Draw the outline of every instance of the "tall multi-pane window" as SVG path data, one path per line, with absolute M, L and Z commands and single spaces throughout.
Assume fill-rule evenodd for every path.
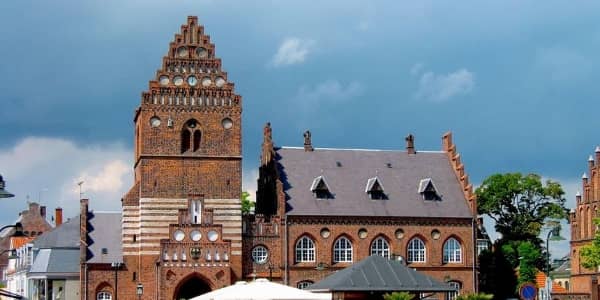
M 295 251 L 295 262 L 315 262 L 315 246 L 313 240 L 306 236 L 304 236 L 298 240 L 296 244 Z
M 417 238 L 413 238 L 409 243 L 408 245 L 407 254 L 407 260 L 409 263 L 416 262 L 425 262 L 426 260 L 426 249 L 425 244 L 421 239 Z
M 446 263 L 460 263 L 462 260 L 462 251 L 460 243 L 454 238 L 450 238 L 444 243 L 443 250 L 443 262 Z
M 379 237 L 373 241 L 371 245 L 371 249 L 370 254 L 371 256 L 376 255 L 378 255 L 386 258 L 390 258 L 390 248 L 388 243 L 386 239 L 382 237 Z
M 339 237 L 341 238 L 337 239 L 334 245 L 333 254 L 333 259 L 334 263 L 343 262 L 351 262 L 353 261 L 352 252 L 352 244 L 349 239 L 348 239 L 344 237 Z
M 446 300 L 454 300 L 459 296 L 461 287 L 461 283 L 459 282 L 453 281 L 449 281 L 448 284 L 449 285 L 454 288 L 456 288 L 456 291 L 447 292 L 446 295 Z

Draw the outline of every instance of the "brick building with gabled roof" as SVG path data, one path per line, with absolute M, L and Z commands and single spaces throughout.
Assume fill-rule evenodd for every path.
M 304 147 L 275 147 L 272 138 L 271 127 L 268 123 L 265 127 L 257 194 L 256 214 L 247 218 L 244 225 L 244 252 L 250 259 L 244 259 L 244 276 L 270 277 L 290 285 L 303 288 L 370 255 L 378 255 L 403 261 L 409 266 L 456 287 L 463 293 L 476 291 L 476 249 L 477 230 L 475 197 L 449 132 L 442 137 L 442 151 L 415 151 L 413 135 L 407 137 L 407 151 L 313 148 L 310 131 L 305 133 Z
M 312 148 L 310 133 L 306 132 L 304 148 L 274 148 L 270 126 L 265 127 L 255 214 L 242 221 L 241 205 L 242 159 L 242 98 L 234 90 L 208 36 L 195 17 L 189 17 L 171 42 L 159 68 L 151 80 L 134 115 L 134 184 L 122 199 L 121 231 L 107 231 L 108 235 L 120 235 L 122 261 L 111 263 L 89 261 L 95 242 L 103 242 L 89 235 L 99 228 L 82 219 L 89 215 L 86 201 L 82 202 L 81 240 L 82 294 L 84 299 L 102 298 L 185 299 L 229 285 L 238 280 L 266 276 L 293 286 L 303 287 L 368 255 L 380 255 L 409 262 L 410 266 L 467 291 L 475 291 L 475 269 L 476 207 L 475 198 L 450 134 L 444 135 L 442 151 L 433 152 L 415 151 L 413 136 L 407 137 L 407 151 L 345 150 Z

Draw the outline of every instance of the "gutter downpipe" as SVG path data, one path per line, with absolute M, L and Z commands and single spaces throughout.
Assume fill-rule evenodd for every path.
M 288 285 L 288 264 L 289 266 L 288 259 L 288 251 L 289 253 L 288 244 L 288 225 L 287 214 L 284 214 L 285 231 L 284 234 L 285 244 L 285 248 L 284 246 L 285 251 L 284 258 L 285 256 L 284 267 L 285 267 L 284 280 L 285 285 Z
M 87 267 L 87 263 L 88 262 L 84 263 L 84 300 L 87 300 L 88 298 L 88 278 L 87 274 L 88 272 Z
M 478 293 L 478 286 L 477 281 L 478 279 L 477 274 L 477 270 L 476 266 L 477 262 L 477 248 L 476 223 L 477 218 L 475 214 L 472 220 L 472 224 L 473 252 L 473 264 L 472 269 L 473 275 L 472 273 L 473 281 L 473 289 L 474 293 Z

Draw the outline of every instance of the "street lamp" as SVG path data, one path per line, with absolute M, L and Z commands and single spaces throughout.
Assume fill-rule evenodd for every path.
M 560 236 L 560 232 L 561 228 L 560 224 L 557 223 L 552 225 L 552 227 L 549 231 L 546 238 L 546 253 L 547 257 L 546 272 L 546 278 L 544 295 L 545 299 L 550 299 L 550 295 L 551 291 L 552 281 L 550 278 L 550 261 L 549 240 L 556 241 L 564 240 L 564 238 Z
M 141 297 L 143 293 L 143 287 L 142 283 L 138 283 L 136 289 L 136 293 L 138 297 L 138 299 L 141 299 Z
M 0 198 L 9 198 L 14 197 L 14 194 L 12 194 L 6 191 L 5 188 L 5 181 L 4 181 L 2 176 L 0 174 Z

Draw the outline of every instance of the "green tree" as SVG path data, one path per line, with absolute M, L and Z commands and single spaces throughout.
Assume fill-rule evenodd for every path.
M 407 292 L 394 292 L 392 293 L 387 293 L 383 295 L 383 299 L 386 300 L 410 300 L 414 298 L 414 295 Z
M 250 195 L 247 191 L 243 191 L 241 195 L 241 204 L 242 214 L 245 215 L 249 214 L 253 209 L 255 206 L 255 202 L 254 202 L 249 199 Z
M 600 266 L 600 233 L 597 231 L 591 244 L 583 246 L 580 251 L 581 259 L 581 265 L 586 268 L 590 269 L 594 269 Z M 594 219 L 594 223 L 598 226 L 600 225 L 600 218 Z
M 513 298 L 518 284 L 535 278 L 535 269 L 545 267 L 546 256 L 542 254 L 542 241 L 539 237 L 542 229 L 548 220 L 558 220 L 566 218 L 567 212 L 565 206 L 564 192 L 558 182 L 548 180 L 543 183 L 540 176 L 535 174 L 523 175 L 519 173 L 509 173 L 505 174 L 494 174 L 484 180 L 480 187 L 476 189 L 479 214 L 486 214 L 496 222 L 495 229 L 503 236 L 496 242 L 493 253 L 482 258 L 491 263 L 490 267 L 481 269 L 482 291 L 495 294 L 496 299 Z M 517 267 L 524 269 L 518 279 L 515 272 Z
M 493 299 L 494 296 L 492 294 L 480 293 L 475 293 L 477 294 L 472 294 L 460 295 L 455 299 L 457 300 L 489 300 Z
M 535 282 L 537 270 L 536 263 L 539 258 L 541 254 L 538 248 L 534 244 L 529 241 L 519 243 L 518 248 L 519 262 L 518 281 L 518 285 L 520 286 L 525 283 L 530 282 Z
M 480 187 L 476 188 L 476 193 L 478 201 L 478 213 L 487 215 L 496 221 L 495 230 L 502 234 L 502 239 L 509 241 L 531 241 L 539 248 L 541 241 L 539 237 L 542 228 L 548 219 L 566 219 L 567 211 L 564 205 L 565 201 L 563 189 L 558 182 L 548 180 L 543 184 L 540 176 L 536 174 L 523 175 L 519 173 L 509 173 L 505 174 L 495 174 L 485 179 Z

